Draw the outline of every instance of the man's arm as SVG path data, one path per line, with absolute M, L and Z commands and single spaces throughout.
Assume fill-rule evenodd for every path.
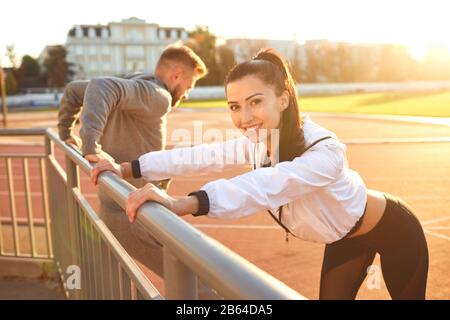
M 58 128 L 59 136 L 63 141 L 75 143 L 77 138 L 73 133 L 73 129 L 81 111 L 81 106 L 82 108 L 86 88 L 89 82 L 90 81 L 73 81 L 68 84 L 65 89 L 61 102 L 58 114 Z
M 103 152 L 99 143 L 101 137 L 109 116 L 120 101 L 122 93 L 119 86 L 115 83 L 113 78 L 94 78 L 89 83 L 86 89 L 81 116 L 82 126 L 80 130 L 80 136 L 82 140 L 82 153 L 88 160 L 95 161 L 96 156 Z

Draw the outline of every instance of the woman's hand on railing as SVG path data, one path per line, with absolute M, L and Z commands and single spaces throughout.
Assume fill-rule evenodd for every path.
M 96 163 L 91 172 L 91 180 L 94 185 L 97 185 L 98 181 L 98 177 L 102 172 L 106 171 L 110 171 L 114 173 L 120 177 L 121 178 L 123 178 L 121 167 L 121 166 L 113 161 L 106 159 L 100 159 L 98 163 Z
M 193 196 L 181 196 L 173 197 L 169 195 L 163 190 L 162 190 L 148 182 L 145 186 L 130 193 L 126 205 L 126 213 L 130 222 L 132 222 L 136 219 L 137 211 L 141 205 L 142 205 L 147 201 L 152 201 L 157 202 L 164 206 L 179 216 L 196 213 L 199 205 L 197 197 Z

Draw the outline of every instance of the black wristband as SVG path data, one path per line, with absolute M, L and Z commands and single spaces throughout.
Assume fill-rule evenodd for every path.
M 206 215 L 209 213 L 209 207 L 210 203 L 209 202 L 209 198 L 207 194 L 204 190 L 198 190 L 200 191 L 195 191 L 188 194 L 188 196 L 196 196 L 198 200 L 199 204 L 199 207 L 197 212 L 191 215 L 195 216 L 199 216 Z
M 141 173 L 139 160 L 132 160 L 131 163 L 132 174 L 133 178 L 140 178 L 142 177 Z

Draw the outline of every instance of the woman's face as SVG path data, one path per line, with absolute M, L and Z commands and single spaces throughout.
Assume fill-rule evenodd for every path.
M 285 91 L 277 97 L 274 86 L 265 84 L 258 76 L 250 75 L 227 84 L 226 91 L 228 105 L 233 123 L 239 130 L 253 142 L 262 142 L 270 140 L 271 130 L 279 128 L 282 111 L 288 107 L 289 101 L 289 93 Z

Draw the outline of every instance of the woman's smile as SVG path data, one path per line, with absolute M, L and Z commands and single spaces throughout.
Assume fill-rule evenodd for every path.
M 262 128 L 263 124 L 261 121 L 260 123 L 258 123 L 250 125 L 246 125 L 241 127 L 244 131 L 255 131 Z

